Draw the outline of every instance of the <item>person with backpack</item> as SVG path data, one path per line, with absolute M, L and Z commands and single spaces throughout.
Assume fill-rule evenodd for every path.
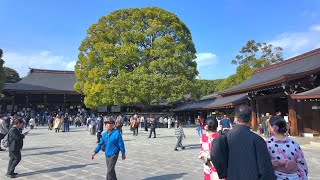
M 8 130 L 6 122 L 4 119 L 3 115 L 1 118 L 0 116 L 0 151 L 5 151 L 5 149 L 2 149 L 1 146 L 2 142 L 1 144 L 1 140 L 5 137 L 9 130 Z
M 6 175 L 7 177 L 11 178 L 15 178 L 17 174 L 17 173 L 14 172 L 16 167 L 19 163 L 21 160 L 21 150 L 23 146 L 23 140 L 28 133 L 28 132 L 21 134 L 19 130 L 23 128 L 23 120 L 21 119 L 15 119 L 13 123 L 14 124 L 12 128 L 10 130 L 8 134 L 8 139 L 9 155 L 10 159 L 9 160 L 8 169 Z
M 126 160 L 124 141 L 123 141 L 121 133 L 117 130 L 115 128 L 115 122 L 114 120 L 110 120 L 105 122 L 106 126 L 105 127 L 107 131 L 103 134 L 98 145 L 96 147 L 93 154 L 92 153 L 91 157 L 93 160 L 97 153 L 98 154 L 100 150 L 104 151 L 106 159 L 107 170 L 106 179 L 107 180 L 115 180 L 117 179 L 115 170 L 115 166 L 118 159 L 119 152 L 121 151 L 122 156 L 122 160 Z
M 203 160 L 204 178 L 204 180 L 213 180 L 220 179 L 218 176 L 217 172 L 211 161 L 211 157 L 210 155 L 212 147 L 212 144 L 213 140 L 219 136 L 219 134 L 217 131 L 218 123 L 216 119 L 214 118 L 207 118 L 206 123 L 205 129 L 209 131 L 207 133 L 202 135 L 201 138 L 200 146 L 201 148 L 200 152 L 198 156 L 199 159 Z

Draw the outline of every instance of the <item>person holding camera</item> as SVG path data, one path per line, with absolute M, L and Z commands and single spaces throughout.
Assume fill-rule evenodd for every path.
M 203 165 L 204 171 L 204 180 L 210 180 L 219 179 L 218 175 L 210 159 L 210 155 L 212 146 L 212 140 L 219 136 L 219 134 L 217 131 L 218 123 L 216 119 L 214 118 L 208 118 L 206 122 L 206 124 L 205 129 L 209 131 L 207 133 L 202 135 L 200 144 L 201 148 L 198 158 L 203 160 L 204 161 Z
M 19 163 L 21 160 L 21 150 L 23 146 L 23 140 L 28 133 L 28 132 L 21 134 L 19 130 L 23 128 L 23 123 L 24 123 L 22 119 L 15 119 L 13 122 L 13 126 L 10 130 L 8 134 L 8 139 L 9 155 L 10 159 L 9 160 L 8 169 L 6 175 L 7 177 L 11 178 L 15 178 L 17 174 L 14 171 L 16 167 Z

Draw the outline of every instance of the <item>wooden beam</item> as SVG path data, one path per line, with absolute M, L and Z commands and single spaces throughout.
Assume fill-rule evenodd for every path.
M 250 103 L 252 111 L 252 118 L 251 123 L 252 129 L 253 131 L 257 131 L 257 120 L 256 111 L 257 113 L 256 108 L 256 101 L 252 99 L 251 98 Z
M 296 117 L 296 100 L 295 100 L 290 97 L 288 97 L 288 110 L 289 114 L 290 128 L 290 132 L 292 136 L 297 136 L 298 134 L 297 115 Z

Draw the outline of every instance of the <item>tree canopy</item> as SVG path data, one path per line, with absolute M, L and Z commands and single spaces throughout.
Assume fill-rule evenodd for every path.
M 194 78 L 198 73 L 194 59 L 196 58 L 196 50 L 192 40 L 191 33 L 185 24 L 174 14 L 156 7 L 148 7 L 144 8 L 134 8 L 118 10 L 100 18 L 96 24 L 91 25 L 87 31 L 87 35 L 80 45 L 79 50 L 78 60 L 75 67 L 75 73 L 77 80 L 75 87 L 77 91 L 85 95 L 84 103 L 88 107 L 95 108 L 101 105 L 118 105 L 142 103 L 146 104 L 155 103 L 161 101 L 169 101 L 181 98 L 184 94 L 192 92 Z
M 251 77 L 253 71 L 276 63 L 282 62 L 283 60 L 282 47 L 275 47 L 271 44 L 261 43 L 257 43 L 253 40 L 249 40 L 244 47 L 243 46 L 239 52 L 240 54 L 236 55 L 235 59 L 230 63 L 237 65 L 236 74 L 234 74 L 225 79 L 218 85 L 217 90 L 223 90 L 239 84 L 247 80 Z
M 3 67 L 4 61 L 2 58 L 3 54 L 3 50 L 1 48 L 0 50 L 0 92 L 2 92 L 4 86 L 5 80 L 5 75 Z
M 15 83 L 20 81 L 21 80 L 20 76 L 17 71 L 11 68 L 7 67 L 3 67 L 5 74 L 6 81 L 4 82 L 9 83 Z
M 195 91 L 196 89 L 194 96 L 198 99 L 202 97 L 213 93 L 218 91 L 218 85 L 222 83 L 224 79 L 208 80 L 202 80 L 196 79 L 195 82 Z

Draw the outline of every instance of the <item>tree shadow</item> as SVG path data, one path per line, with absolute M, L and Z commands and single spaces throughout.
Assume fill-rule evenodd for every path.
M 187 174 L 188 173 L 181 173 L 177 174 L 171 174 L 156 176 L 143 179 L 141 180 L 169 180 L 182 178 L 183 176 Z
M 58 172 L 67 170 L 72 169 L 79 169 L 83 168 L 87 166 L 98 164 L 99 163 L 91 163 L 91 164 L 75 165 L 68 166 L 55 168 L 49 169 L 45 169 L 31 172 L 25 173 L 23 173 L 19 174 L 19 177 L 24 177 L 38 174 L 47 173 Z
M 65 153 L 73 151 L 74 150 L 71 150 L 67 151 L 56 151 L 42 152 L 31 154 L 22 155 L 25 157 L 30 156 L 45 155 L 52 155 Z
M 22 151 L 35 150 L 46 149 L 50 149 L 59 147 L 60 146 L 57 146 L 53 147 L 46 147 L 32 148 L 23 148 Z

